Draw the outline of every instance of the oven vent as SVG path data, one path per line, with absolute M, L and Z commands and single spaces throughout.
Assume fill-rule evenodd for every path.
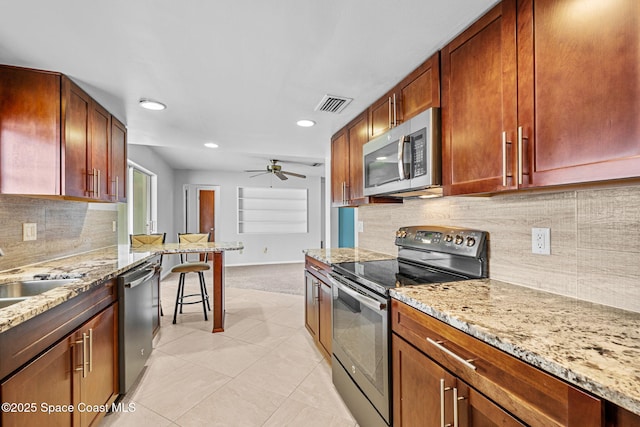
M 322 99 L 318 105 L 316 106 L 315 111 L 322 111 L 331 113 L 338 114 L 344 110 L 349 104 L 353 99 L 351 98 L 330 95 L 326 94 Z

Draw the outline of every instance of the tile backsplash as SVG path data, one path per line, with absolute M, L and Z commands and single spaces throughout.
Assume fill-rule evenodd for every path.
M 113 222 L 118 220 L 117 204 L 105 204 L 16 196 L 0 195 L 0 246 L 5 254 L 0 260 L 0 271 L 64 256 L 83 252 L 117 244 L 118 238 L 117 233 L 113 231 Z M 37 241 L 23 241 L 23 223 L 37 223 Z
M 358 247 L 394 254 L 398 251 L 393 243 L 395 230 L 401 226 L 426 224 L 475 228 L 488 231 L 490 236 L 489 275 L 495 279 L 633 311 L 640 312 L 640 185 L 611 185 L 613 186 L 549 193 L 519 192 L 489 197 L 448 197 L 437 199 L 407 200 L 401 205 L 372 205 L 359 208 L 358 219 L 364 222 L 364 231 L 358 235 Z M 547 227 L 551 229 L 551 256 L 531 254 L 531 227 Z

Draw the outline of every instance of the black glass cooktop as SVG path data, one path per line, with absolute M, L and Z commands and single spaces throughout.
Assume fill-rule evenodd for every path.
M 349 262 L 333 264 L 334 271 L 362 285 L 379 293 L 388 294 L 389 289 L 403 286 L 464 280 L 470 277 L 468 277 L 413 264 L 395 259 L 390 260 L 383 260 L 359 262 Z

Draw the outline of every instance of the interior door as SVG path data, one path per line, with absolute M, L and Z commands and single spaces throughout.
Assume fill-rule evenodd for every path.
M 215 190 L 205 190 L 199 189 L 199 233 L 210 233 L 210 241 L 215 241 Z M 206 256 L 202 253 L 200 256 L 200 261 L 204 261 Z

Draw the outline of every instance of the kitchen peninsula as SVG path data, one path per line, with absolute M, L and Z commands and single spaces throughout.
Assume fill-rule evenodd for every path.
M 132 248 L 128 245 L 118 245 L 58 259 L 12 269 L 0 273 L 0 286 L 13 282 L 29 279 L 36 275 L 45 274 L 69 277 L 79 277 L 77 281 L 61 286 L 0 310 L 0 334 L 82 293 L 90 290 L 157 255 L 164 254 L 197 253 L 213 253 L 213 297 L 214 323 L 213 332 L 224 331 L 224 252 L 230 250 L 241 250 L 245 246 L 240 242 L 210 242 L 208 243 L 190 243 L 186 244 L 168 243 L 157 245 L 148 245 Z

